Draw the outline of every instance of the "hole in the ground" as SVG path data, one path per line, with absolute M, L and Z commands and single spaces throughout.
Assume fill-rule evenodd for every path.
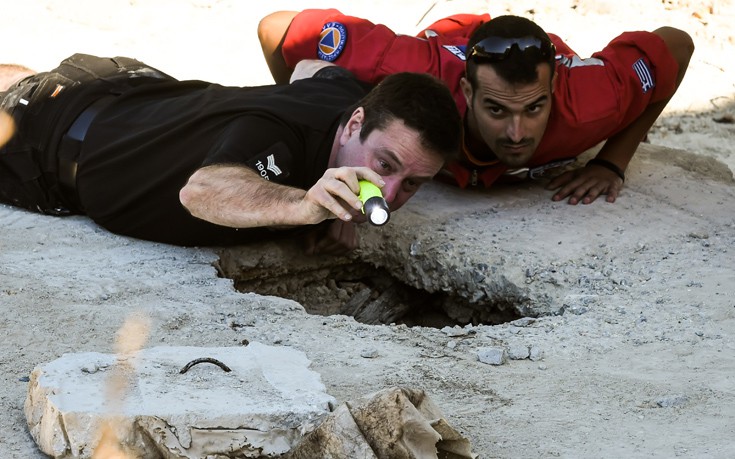
M 442 327 L 455 325 L 480 324 L 492 325 L 512 321 L 521 317 L 511 304 L 476 305 L 459 296 L 444 292 L 433 293 L 410 286 L 390 275 L 387 271 L 366 263 L 357 262 L 326 267 L 321 267 L 297 272 L 280 269 L 267 273 L 258 268 L 256 276 L 252 272 L 226 273 L 220 268 L 221 274 L 234 280 L 235 287 L 238 291 L 277 296 L 294 300 L 303 305 L 309 314 L 329 316 L 339 314 L 352 316 L 359 322 L 369 324 L 403 324 L 410 326 Z

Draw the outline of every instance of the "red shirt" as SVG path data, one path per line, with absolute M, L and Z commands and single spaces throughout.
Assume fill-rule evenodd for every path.
M 580 58 L 557 35 L 549 34 L 557 49 L 556 79 L 549 122 L 537 150 L 527 166 L 531 168 L 567 158 L 572 158 L 614 135 L 640 116 L 650 103 L 669 98 L 675 91 L 678 66 L 662 39 L 651 32 L 626 32 L 614 39 L 602 50 L 585 59 Z M 445 81 L 452 92 L 460 113 L 465 113 L 466 104 L 459 82 L 465 71 L 465 49 L 469 37 L 478 26 L 490 20 L 490 15 L 455 15 L 439 20 L 416 36 L 398 35 L 385 26 L 360 18 L 344 15 L 335 9 L 322 10 L 304 10 L 293 19 L 283 43 L 283 56 L 288 66 L 293 68 L 299 60 L 319 58 L 333 62 L 351 71 L 361 80 L 375 84 L 389 74 L 404 71 L 429 73 Z M 499 162 L 483 163 L 466 151 L 464 160 L 447 166 L 460 186 L 464 187 L 473 181 L 473 175 L 488 187 L 507 171 L 507 167 Z

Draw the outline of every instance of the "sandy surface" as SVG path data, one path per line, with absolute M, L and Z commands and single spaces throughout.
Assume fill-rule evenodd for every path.
M 149 345 L 237 346 L 246 340 L 303 349 L 333 396 L 342 401 L 392 384 L 424 387 L 454 425 L 463 430 L 482 457 L 712 457 L 735 458 L 735 270 L 735 192 L 731 172 L 735 167 L 735 85 L 735 7 L 732 1 L 492 1 L 412 1 L 250 2 L 230 0 L 29 0 L 22 2 L 3 1 L 2 60 L 46 70 L 74 52 L 136 57 L 182 79 L 199 78 L 233 85 L 264 84 L 270 81 L 254 35 L 258 19 L 272 10 L 335 6 L 409 33 L 448 13 L 484 11 L 528 14 L 583 54 L 594 51 L 621 31 L 672 25 L 691 32 L 697 48 L 684 84 L 634 160 L 623 194 L 616 203 L 574 207 L 549 201 L 547 192 L 533 184 L 481 193 L 468 193 L 435 185 L 426 188 L 380 232 L 365 231 L 361 257 L 419 287 L 457 294 L 510 295 L 528 310 L 552 315 L 503 325 L 473 327 L 455 337 L 436 328 L 362 325 L 345 316 L 310 316 L 294 301 L 236 291 L 231 280 L 217 277 L 224 264 L 278 267 L 294 257 L 287 247 L 257 246 L 226 254 L 224 263 L 215 250 L 170 247 L 111 235 L 84 218 L 54 219 L 0 206 L 0 334 L 0 458 L 43 458 L 27 432 L 23 410 L 27 377 L 35 366 L 69 352 L 112 351 L 113 335 L 131 311 L 144 311 L 154 320 Z M 478 350 L 490 346 L 532 348 L 543 358 L 517 360 L 495 367 L 477 361 Z

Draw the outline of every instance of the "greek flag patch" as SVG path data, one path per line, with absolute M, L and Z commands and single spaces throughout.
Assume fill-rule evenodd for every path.
M 633 64 L 633 68 L 637 75 L 641 83 L 643 93 L 646 93 L 650 90 L 655 87 L 655 82 L 652 74 L 648 66 L 644 60 L 640 58 Z
M 339 56 L 343 50 L 347 39 L 347 32 L 346 28 L 343 24 L 336 22 L 329 22 L 324 25 L 320 34 L 317 52 L 319 58 L 326 61 L 331 62 L 335 61 Z

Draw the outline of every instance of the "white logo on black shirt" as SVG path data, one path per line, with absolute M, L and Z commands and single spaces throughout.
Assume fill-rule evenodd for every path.
M 266 169 L 267 169 L 272 172 L 277 176 L 281 175 L 282 171 L 281 170 L 275 163 L 275 159 L 273 154 L 272 154 L 267 157 L 267 164 Z
M 282 170 L 275 164 L 275 158 L 273 154 L 267 155 L 267 165 L 264 165 L 262 161 L 258 160 L 256 163 L 256 167 L 261 176 L 266 180 L 270 180 L 269 171 L 273 173 L 276 177 L 282 174 Z

